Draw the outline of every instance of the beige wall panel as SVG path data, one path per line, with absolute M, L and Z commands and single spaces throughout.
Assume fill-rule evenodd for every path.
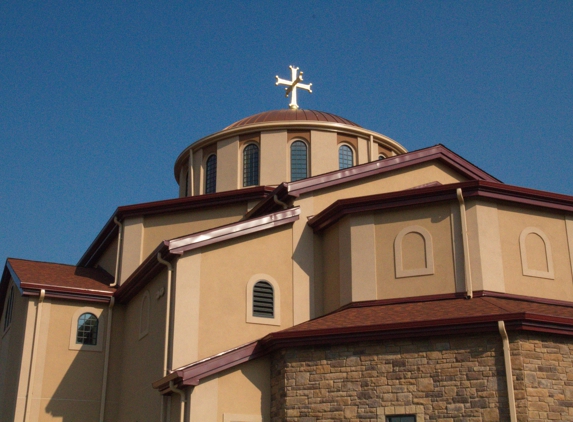
M 338 241 L 339 243 L 338 248 L 339 254 L 336 260 L 330 263 L 330 265 L 339 265 L 339 270 L 340 306 L 350 303 L 352 300 L 352 254 L 350 217 L 346 217 L 339 221 L 337 225 L 339 232 Z
M 203 380 L 199 385 L 194 387 L 190 399 L 190 422 L 219 422 L 223 419 L 217 419 L 218 411 L 218 395 L 219 397 L 218 387 L 219 379 L 215 377 Z
M 292 231 L 290 226 L 273 229 L 203 248 L 201 259 L 201 299 L 199 328 L 200 332 L 199 343 L 199 359 L 212 355 L 262 337 L 269 333 L 292 326 L 293 322 L 292 315 Z M 247 284 L 255 274 L 265 274 L 275 279 L 280 288 L 281 308 L 281 326 L 273 325 L 246 323 Z M 221 333 L 221 323 L 225 328 L 224 334 Z
M 185 189 L 186 181 L 185 181 L 187 173 L 188 170 L 186 166 L 182 166 L 180 170 L 179 179 L 178 177 L 179 191 L 179 197 L 185 197 Z
M 373 215 L 376 226 L 376 259 L 377 289 L 378 299 L 382 299 L 451 293 L 456 292 L 451 226 L 451 209 L 448 203 L 435 204 L 388 212 L 380 212 Z M 394 257 L 394 241 L 401 230 L 410 226 L 420 226 L 428 231 L 432 237 L 434 269 L 434 274 L 397 278 Z
M 238 189 L 243 186 L 239 179 L 240 172 L 239 163 L 242 163 L 242 159 L 239 155 L 239 137 L 234 137 L 229 139 L 224 140 L 217 142 L 217 186 L 216 191 L 219 192 Z
M 340 286 L 339 241 L 339 229 L 337 225 L 329 227 L 321 236 L 322 240 L 323 259 L 322 266 L 322 273 L 324 274 L 323 285 L 323 304 L 325 314 L 333 311 L 339 308 L 341 303 Z
M 110 348 L 110 353 L 108 367 L 108 377 L 105 410 L 105 416 L 104 421 L 119 421 L 119 408 L 120 410 L 119 400 L 121 396 L 121 385 L 123 366 L 123 356 L 122 356 L 124 332 L 125 316 L 125 306 L 120 304 L 116 303 L 113 309 Z
M 193 191 L 194 195 L 199 195 L 203 193 L 204 174 L 203 173 L 203 152 L 201 148 L 200 150 L 193 152 L 193 158 L 192 156 L 193 164 Z
M 573 301 L 573 286 L 567 236 L 566 223 L 562 214 L 533 209 L 520 208 L 498 204 L 499 225 L 500 229 L 506 291 L 508 293 L 562 300 Z M 547 237 L 551 245 L 554 270 L 554 279 L 541 278 L 523 275 L 519 240 L 522 231 L 528 227 L 534 227 L 542 231 Z M 536 260 L 532 257 L 528 252 L 528 260 Z
M 261 165 L 260 170 L 260 185 L 277 185 L 287 180 L 287 162 L 289 161 L 287 155 L 287 131 L 282 131 L 262 132 L 260 140 L 260 161 Z
M 205 230 L 238 221 L 247 212 L 247 207 L 245 203 L 235 204 L 217 207 L 210 207 L 206 209 L 198 209 L 184 212 L 146 216 L 144 220 L 144 238 L 143 257 L 147 257 L 150 253 L 154 251 L 163 240 L 171 239 Z
M 301 323 L 316 315 L 314 307 L 315 299 L 314 275 L 315 271 L 314 262 L 314 240 L 313 242 L 314 234 L 310 228 L 306 223 L 309 216 L 313 215 L 313 197 L 308 197 L 298 202 L 301 210 L 301 214 L 299 220 L 295 221 L 293 225 L 293 237 L 292 241 L 293 253 L 292 267 L 293 275 L 293 318 L 294 324 Z
M 114 241 L 107 247 L 105 251 L 99 259 L 97 265 L 99 266 L 111 275 L 115 277 L 116 262 L 117 256 L 118 238 L 117 240 L 117 236 Z
M 175 296 L 175 300 L 173 312 L 174 317 L 173 322 L 173 368 L 177 368 L 198 360 L 199 320 L 200 298 L 201 256 L 201 252 L 192 252 L 177 260 L 175 274 L 174 292 Z
M 29 300 L 21 296 L 17 288 L 15 286 L 12 316 L 12 321 L 6 332 L 2 334 L 4 323 L 4 312 L 0 319 L 0 422 L 9 422 L 22 419 L 24 410 L 26 389 L 28 378 L 33 324 L 35 313 L 35 306 L 29 306 Z
M 352 291 L 352 301 L 377 300 L 376 265 L 376 235 L 373 215 L 363 214 L 352 215 L 350 222 L 351 263 Z
M 313 303 L 311 303 L 311 319 L 325 314 L 324 307 L 325 293 L 324 288 L 325 284 L 324 283 L 325 275 L 323 270 L 325 259 L 323 243 L 322 237 L 318 235 L 313 235 L 313 240 L 314 272 L 312 276 L 313 280 L 312 287 L 313 288 L 311 296 L 313 299 Z
M 124 282 L 139 265 L 142 259 L 143 239 L 144 230 L 143 217 L 135 217 L 133 218 L 129 218 L 124 221 L 123 233 L 124 233 L 121 256 L 120 284 Z
M 266 356 L 243 364 L 237 367 L 223 373 L 218 376 L 218 410 L 217 421 L 224 421 L 224 414 L 232 414 L 253 415 L 262 416 L 262 422 L 270 422 L 270 357 Z
M 336 132 L 311 131 L 310 162 L 310 175 L 314 176 L 332 171 L 338 170 L 338 159 L 337 136 Z
M 570 259 L 570 263 L 572 272 L 573 274 L 573 217 L 571 216 L 565 216 L 566 231 L 567 235 L 568 243 L 568 247 Z
M 57 419 L 72 420 L 77 416 L 85 403 L 84 414 L 81 420 L 92 421 L 98 421 L 99 412 L 104 353 L 100 351 L 69 350 L 70 336 L 72 328 L 72 321 L 77 310 L 83 308 L 94 308 L 104 311 L 99 318 L 98 331 L 102 331 L 102 340 L 105 339 L 107 308 L 101 304 L 87 303 L 51 299 L 44 302 L 42 311 L 41 324 L 45 343 L 41 354 L 39 349 L 37 366 L 43 368 L 43 374 L 36 373 L 38 382 L 42 381 L 41 393 L 36 395 L 41 414 L 46 413 Z M 77 326 L 74 322 L 73 333 Z M 50 398 L 44 405 L 45 398 Z M 41 418 L 39 420 L 50 420 Z
M 496 204 L 487 202 L 470 200 L 466 205 L 466 212 L 468 228 L 468 241 L 473 290 L 487 290 L 504 292 L 506 287 L 505 284 L 503 264 L 504 257 L 502 253 L 500 231 L 500 223 L 498 219 L 498 212 Z
M 358 159 L 358 164 L 364 164 L 369 162 L 369 152 L 368 154 L 369 146 L 369 140 L 362 138 L 357 138 L 358 150 L 358 154 L 357 161 Z
M 167 271 L 165 270 L 157 276 L 125 306 L 125 313 L 123 318 L 122 349 L 120 388 L 119 402 L 121 403 L 117 420 L 126 422 L 156 420 L 160 419 L 161 399 L 157 391 L 152 388 L 151 383 L 163 377 L 163 357 L 165 318 L 167 296 L 166 291 Z M 145 291 L 149 292 L 150 300 L 150 314 L 148 334 L 140 339 L 140 318 L 141 306 Z
M 314 193 L 315 198 L 314 209 L 315 214 L 317 214 L 336 200 L 340 199 L 398 191 L 407 189 L 436 181 L 438 181 L 443 184 L 455 183 L 466 180 L 464 177 L 456 173 L 448 167 L 440 163 L 426 163 L 408 168 L 347 183 L 320 190 Z

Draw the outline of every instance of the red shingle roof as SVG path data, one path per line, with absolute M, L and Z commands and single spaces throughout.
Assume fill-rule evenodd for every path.
M 21 289 L 43 289 L 63 292 L 94 295 L 101 295 L 110 296 L 116 289 L 108 286 L 114 281 L 112 276 L 102 269 L 86 268 L 69 265 L 8 258 L 7 265 L 20 284 Z

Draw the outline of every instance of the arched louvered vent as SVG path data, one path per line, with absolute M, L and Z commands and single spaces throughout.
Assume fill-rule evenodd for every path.
M 253 316 L 258 317 L 270 318 L 274 318 L 274 293 L 273 288 L 270 283 L 263 281 L 259 281 L 254 285 L 253 290 Z

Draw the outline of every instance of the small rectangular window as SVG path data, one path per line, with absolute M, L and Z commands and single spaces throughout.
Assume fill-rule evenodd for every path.
M 391 416 L 387 416 L 386 418 L 386 422 L 416 422 L 416 416 L 414 415 L 393 415 Z

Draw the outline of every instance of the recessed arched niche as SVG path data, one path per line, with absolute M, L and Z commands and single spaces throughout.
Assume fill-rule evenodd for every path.
M 549 239 L 541 229 L 533 227 L 527 227 L 521 232 L 519 240 L 520 246 L 522 269 L 523 275 L 533 277 L 549 279 L 555 279 L 551 245 Z
M 396 237 L 394 244 L 396 278 L 412 277 L 426 275 L 434 274 L 434 262 L 432 237 L 428 230 L 420 226 L 408 226 L 401 230 Z

